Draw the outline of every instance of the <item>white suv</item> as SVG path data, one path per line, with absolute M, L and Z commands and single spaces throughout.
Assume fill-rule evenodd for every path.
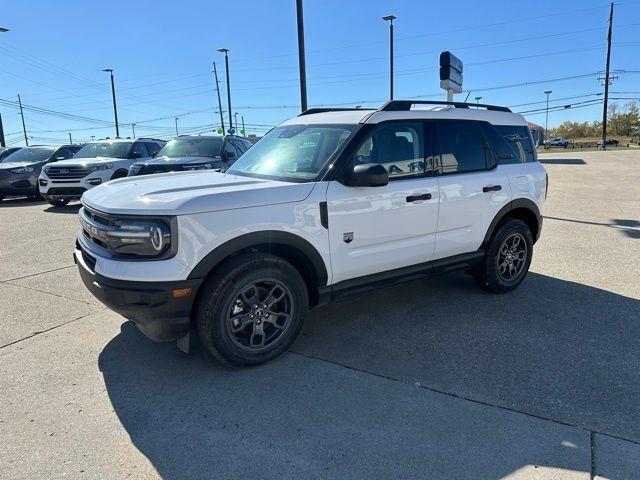
M 516 288 L 525 278 L 542 225 L 541 208 L 547 193 L 547 175 L 537 158 L 526 120 L 503 107 L 458 103 L 444 104 L 445 108 L 411 109 L 414 104 L 433 104 L 438 102 L 390 101 L 378 110 L 346 110 L 312 109 L 275 127 L 223 173 L 209 171 L 179 172 L 115 180 L 85 193 L 80 214 L 81 226 L 74 255 L 86 288 L 110 308 L 135 322 L 144 333 L 158 341 L 176 340 L 185 349 L 194 328 L 208 351 L 226 364 L 253 365 L 273 359 L 287 350 L 300 332 L 307 309 L 356 293 L 456 269 L 466 269 L 488 292 L 503 293 Z
M 39 177 L 39 192 L 49 203 L 58 206 L 66 205 L 71 200 L 79 199 L 85 191 L 110 180 L 127 176 L 129 168 L 133 163 L 153 157 L 166 143 L 162 140 L 139 138 L 137 139 L 110 139 L 92 142 L 88 143 L 76 153 L 73 159 L 60 161 L 45 167 Z

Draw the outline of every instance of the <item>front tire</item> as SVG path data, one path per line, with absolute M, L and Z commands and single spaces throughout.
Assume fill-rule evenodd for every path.
M 47 199 L 47 202 L 51 205 L 55 207 L 62 207 L 66 206 L 69 202 L 71 200 L 67 199 Z
M 505 293 L 517 288 L 526 276 L 532 259 L 533 247 L 533 238 L 529 227 L 521 220 L 509 218 L 500 225 L 491 239 L 481 266 L 475 273 L 474 278 L 481 288 L 492 293 Z
M 308 309 L 308 293 L 305 283 L 300 274 L 293 266 L 281 258 L 270 254 L 255 252 L 240 255 L 225 264 L 205 282 L 200 291 L 196 309 L 196 323 L 200 339 L 207 350 L 216 358 L 226 365 L 249 366 L 261 364 L 277 358 L 287 351 L 299 335 Z

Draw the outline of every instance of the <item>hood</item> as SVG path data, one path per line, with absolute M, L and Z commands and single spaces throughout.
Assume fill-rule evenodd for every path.
M 147 160 L 143 162 L 139 162 L 136 164 L 143 165 L 155 165 L 178 164 L 183 165 L 212 163 L 212 164 L 220 162 L 222 160 L 220 156 L 216 157 L 160 157 Z
M 58 161 L 52 164 L 56 166 L 75 166 L 82 165 L 80 166 L 98 165 L 111 162 L 118 162 L 124 160 L 120 158 L 102 157 L 95 158 L 72 158 Z
M 43 163 L 44 162 L 0 162 L 0 169 L 5 170 L 20 168 L 24 167 L 29 166 L 37 167 Z
M 114 180 L 86 191 L 82 198 L 83 203 L 92 208 L 106 213 L 123 214 L 166 215 L 182 215 L 225 210 L 303 201 L 312 192 L 315 183 L 293 183 L 239 176 L 211 171 L 188 171 L 149 176 L 135 176 Z

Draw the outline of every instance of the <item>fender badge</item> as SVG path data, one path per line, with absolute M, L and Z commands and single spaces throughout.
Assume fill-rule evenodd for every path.
M 343 241 L 348 244 L 349 243 L 351 243 L 353 239 L 353 232 L 347 232 L 343 234 Z

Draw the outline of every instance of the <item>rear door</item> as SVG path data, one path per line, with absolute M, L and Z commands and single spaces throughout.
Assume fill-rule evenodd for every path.
M 426 262 L 433 258 L 438 214 L 438 180 L 433 174 L 433 159 L 431 155 L 433 144 L 432 130 L 421 121 L 409 122 L 382 122 L 362 141 L 352 159 L 349 169 L 355 164 L 370 163 L 380 163 L 389 171 L 389 184 L 381 187 L 361 187 L 347 186 L 337 181 L 329 182 L 327 193 L 327 205 L 333 283 Z
M 440 205 L 435 254 L 436 259 L 444 258 L 477 250 L 482 242 L 491 222 L 500 209 L 506 205 L 511 199 L 510 185 L 506 174 L 496 167 L 494 154 L 481 127 L 480 122 L 459 120 L 437 121 L 438 154 L 436 158 L 440 192 Z

